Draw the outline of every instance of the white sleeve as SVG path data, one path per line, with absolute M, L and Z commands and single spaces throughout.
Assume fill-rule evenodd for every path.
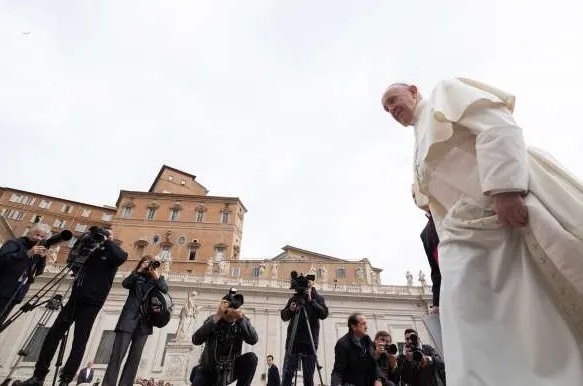
M 529 179 L 525 145 L 521 128 L 517 125 L 510 111 L 504 106 L 473 106 L 468 109 L 457 123 L 473 132 L 476 136 L 476 154 L 482 192 L 486 195 L 508 192 L 524 192 L 528 191 Z

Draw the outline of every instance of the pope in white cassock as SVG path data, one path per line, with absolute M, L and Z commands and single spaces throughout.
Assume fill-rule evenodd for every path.
M 413 126 L 415 134 L 414 167 L 417 205 L 428 206 L 433 216 L 439 237 L 439 262 L 442 278 L 440 307 L 447 386 L 572 386 L 583 384 L 583 185 L 547 154 L 525 146 L 521 129 L 512 118 L 515 97 L 493 87 L 466 78 L 456 78 L 440 82 L 429 97 L 422 97 L 414 85 L 392 84 L 381 97 L 383 106 L 402 126 Z

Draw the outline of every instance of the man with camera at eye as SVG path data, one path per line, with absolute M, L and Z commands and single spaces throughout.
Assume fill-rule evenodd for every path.
M 27 293 L 29 288 L 35 277 L 43 273 L 46 263 L 47 248 L 41 244 L 47 238 L 50 233 L 50 227 L 46 224 L 36 224 L 26 236 L 7 241 L 0 249 L 0 325 L 4 322 L 16 304 L 21 303 Z
M 252 352 L 241 354 L 243 342 L 254 346 L 258 340 L 258 336 L 249 319 L 245 316 L 240 308 L 244 303 L 244 298 L 242 294 L 238 294 L 236 289 L 232 288 L 223 298 L 215 314 L 208 317 L 200 328 L 193 334 L 192 341 L 194 345 L 205 345 L 199 364 L 194 372 L 192 384 L 198 386 L 225 386 L 236 380 L 238 386 L 251 386 L 258 362 L 258 356 Z
M 434 348 L 429 345 L 422 344 L 417 333 L 414 329 L 405 329 L 405 353 L 401 357 L 401 380 L 409 386 L 445 386 L 445 366 L 441 357 Z
M 75 274 L 70 297 L 59 313 L 44 339 L 32 377 L 23 382 L 17 381 L 13 385 L 26 386 L 42 386 L 46 376 L 49 372 L 49 366 L 63 338 L 67 333 L 71 325 L 75 323 L 72 346 L 68 358 L 60 373 L 59 386 L 67 386 L 73 379 L 81 363 L 93 324 L 109 293 L 119 266 L 127 260 L 127 253 L 118 246 L 113 240 L 113 234 L 111 230 L 92 226 L 89 231 L 81 236 L 69 253 L 68 264 Z
M 284 358 L 282 386 L 291 386 L 296 371 L 301 359 L 302 365 L 304 386 L 313 386 L 314 371 L 316 367 L 320 320 L 326 319 L 328 315 L 328 310 L 323 296 L 319 295 L 313 285 L 314 275 L 300 275 L 295 271 L 291 271 L 290 289 L 295 289 L 295 294 L 288 301 L 281 313 L 281 318 L 284 322 L 289 321 L 286 340 L 286 354 Z
M 383 386 L 396 386 L 400 384 L 400 368 L 398 358 L 398 349 L 397 345 L 393 344 L 391 336 L 387 331 L 378 331 L 375 336 L 374 343 L 375 353 L 375 357 L 380 368 L 385 378 L 383 381 Z

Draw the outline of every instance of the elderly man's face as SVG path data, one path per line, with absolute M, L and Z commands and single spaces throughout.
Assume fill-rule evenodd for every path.
M 411 86 L 399 85 L 392 85 L 387 90 L 383 96 L 382 100 L 383 108 L 392 115 L 395 120 L 405 126 L 411 125 L 414 115 L 414 110 L 418 100 L 418 92 L 416 87 L 412 85 Z

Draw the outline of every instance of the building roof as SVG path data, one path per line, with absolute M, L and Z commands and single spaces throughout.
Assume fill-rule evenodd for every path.
M 9 187 L 1 187 L 2 190 L 31 195 L 57 200 L 74 204 L 86 206 L 96 208 L 103 210 L 112 211 L 116 211 L 109 206 L 104 205 L 102 206 L 75 201 L 68 199 L 44 194 L 35 192 L 31 192 L 13 188 Z
M 169 166 L 164 164 L 160 169 L 151 186 L 148 192 L 152 193 L 156 184 L 160 178 L 164 170 L 169 170 L 180 174 L 184 176 L 192 178 L 194 180 L 196 180 L 196 176 L 194 175 L 180 170 Z
M 120 190 L 118 198 L 116 202 L 116 207 L 120 207 L 119 206 L 122 196 L 126 195 L 145 196 L 152 197 L 167 198 L 185 201 L 235 201 L 240 204 L 244 212 L 248 212 L 246 208 L 241 201 L 239 197 L 231 197 L 200 195 L 181 194 L 169 193 L 150 192 L 134 191 Z

